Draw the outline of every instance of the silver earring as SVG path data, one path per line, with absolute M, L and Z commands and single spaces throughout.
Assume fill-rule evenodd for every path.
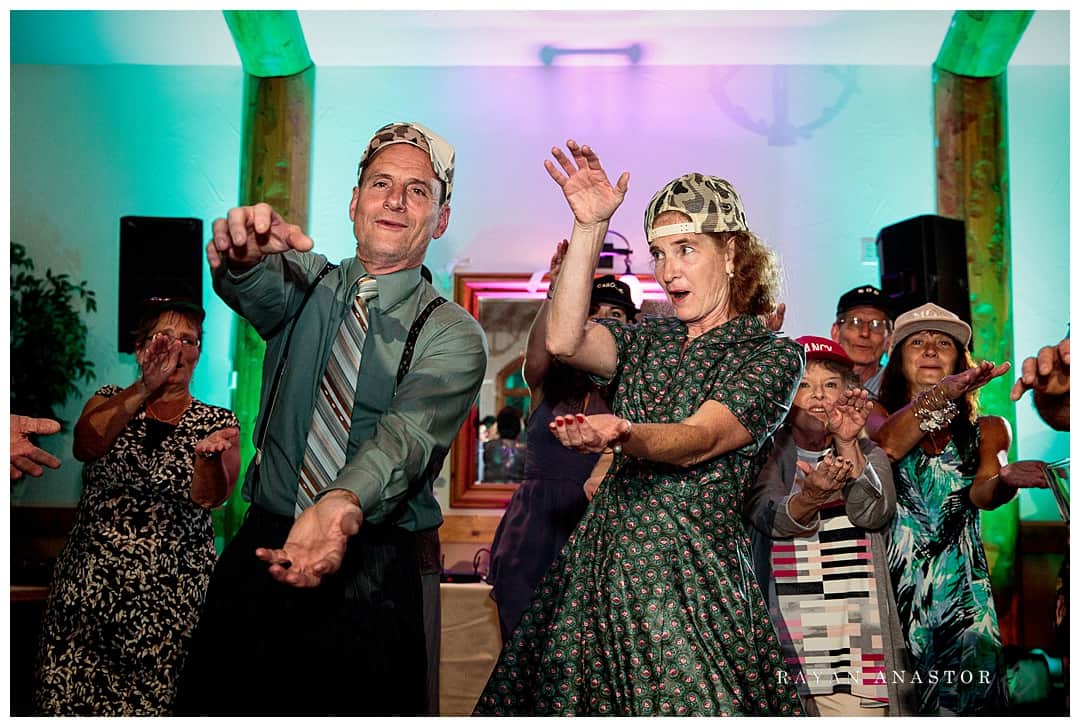
M 729 271 L 727 274 L 727 275 L 729 279 L 730 280 L 734 278 L 734 273 L 733 271 Z

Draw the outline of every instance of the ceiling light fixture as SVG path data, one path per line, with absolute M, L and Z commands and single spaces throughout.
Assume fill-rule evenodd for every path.
M 625 56 L 631 64 L 636 65 L 642 57 L 642 47 L 640 43 L 634 43 L 624 47 L 600 48 L 566 48 L 550 45 L 544 45 L 539 52 L 540 61 L 546 66 L 551 66 L 559 56 L 579 56 L 590 55 L 613 56 Z

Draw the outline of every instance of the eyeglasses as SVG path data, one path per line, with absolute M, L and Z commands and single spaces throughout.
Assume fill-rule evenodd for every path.
M 868 319 L 862 318 L 856 317 L 838 319 L 838 324 L 851 330 L 861 330 L 864 326 L 868 326 L 872 332 L 879 333 L 887 333 L 891 328 L 891 324 L 889 320 L 885 319 Z
M 180 341 L 181 345 L 186 348 L 199 348 L 201 345 L 201 340 L 192 338 L 185 336 L 176 336 L 164 331 L 160 331 L 150 335 L 150 340 L 155 340 L 161 338 L 167 339 L 169 342 L 176 340 Z

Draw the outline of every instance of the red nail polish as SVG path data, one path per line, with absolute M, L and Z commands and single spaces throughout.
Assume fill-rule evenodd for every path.
M 586 419 L 584 415 L 582 414 L 577 414 L 576 416 L 578 423 L 584 423 Z

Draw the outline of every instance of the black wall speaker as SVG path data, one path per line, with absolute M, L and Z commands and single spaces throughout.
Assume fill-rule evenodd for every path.
M 928 302 L 932 302 L 953 312 L 970 325 L 971 319 L 967 267 L 965 225 L 963 221 L 934 215 L 920 215 L 882 228 L 877 237 L 882 291 L 892 304 L 894 316 Z
M 203 244 L 202 219 L 134 216 L 120 217 L 119 309 L 118 322 L 118 351 L 131 354 L 134 350 L 133 330 L 138 323 L 142 301 L 152 297 L 179 297 L 193 300 L 202 305 Z

